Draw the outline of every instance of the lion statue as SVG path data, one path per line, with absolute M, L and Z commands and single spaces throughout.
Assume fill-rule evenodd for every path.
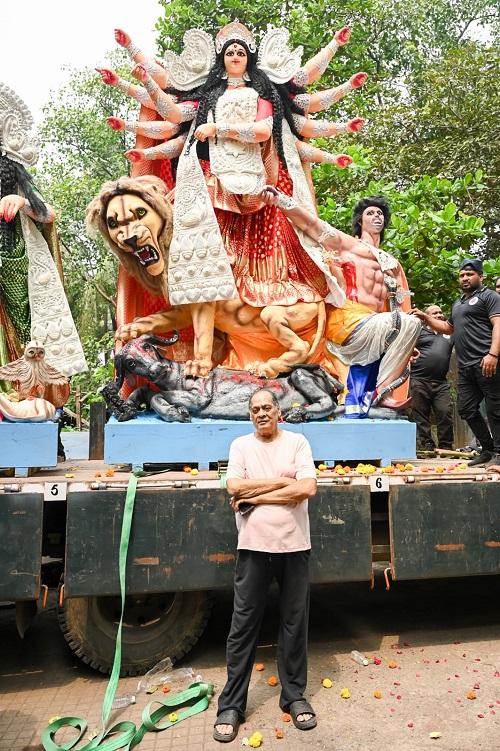
M 326 319 L 325 303 L 298 303 L 288 306 L 251 307 L 238 298 L 214 302 L 178 305 L 119 325 L 115 338 L 123 343 L 142 335 L 187 328 L 192 325 L 194 330 L 194 359 L 185 362 L 185 375 L 206 376 L 213 367 L 212 356 L 215 329 L 227 334 L 232 354 L 231 367 L 247 369 L 256 375 L 273 378 L 279 374 L 289 372 L 295 365 L 318 361 L 317 357 L 322 345 Z M 136 178 L 124 177 L 104 184 L 100 192 L 88 206 L 86 218 L 89 234 L 95 235 L 99 232 L 124 269 L 143 288 L 168 302 L 168 263 L 173 224 L 173 213 L 169 195 L 162 180 L 153 176 L 144 176 Z M 252 348 L 247 345 L 250 340 L 255 344 Z

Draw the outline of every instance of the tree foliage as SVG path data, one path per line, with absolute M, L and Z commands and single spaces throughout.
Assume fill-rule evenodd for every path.
M 116 266 L 114 259 L 101 241 L 89 238 L 85 229 L 85 214 L 87 205 L 99 190 L 103 182 L 128 173 L 128 163 L 123 156 L 124 150 L 130 146 L 130 140 L 124 132 L 112 131 L 106 124 L 106 118 L 113 115 L 133 120 L 132 106 L 118 89 L 104 85 L 95 71 L 87 69 L 73 73 L 69 82 L 45 108 L 45 118 L 40 132 L 44 145 L 40 179 L 46 199 L 56 208 L 58 230 L 63 246 L 63 261 L 65 269 L 67 293 L 80 333 L 84 338 L 91 334 L 98 338 L 113 327 L 115 302 Z M 109 64 L 117 68 L 124 63 L 124 55 L 116 54 Z
M 483 187 L 468 194 L 465 208 L 484 217 L 488 243 L 487 248 L 488 255 L 500 256 L 500 224 L 498 214 L 500 203 L 500 86 L 500 57 L 498 48 L 484 46 L 470 42 L 448 52 L 440 61 L 407 78 L 407 95 L 405 99 L 384 108 L 374 118 L 369 137 L 372 161 L 377 165 L 376 173 L 400 184 L 407 184 L 424 173 L 444 176 L 453 179 L 481 169 Z

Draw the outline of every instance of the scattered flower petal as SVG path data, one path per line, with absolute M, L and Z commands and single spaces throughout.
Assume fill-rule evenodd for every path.
M 350 692 L 348 688 L 342 688 L 340 692 L 340 697 L 344 699 L 349 699 L 351 695 L 350 696 Z
M 267 681 L 268 685 L 272 687 L 277 686 L 279 682 L 278 678 L 274 675 L 271 675 L 268 679 Z
M 332 688 L 333 684 L 332 680 L 328 678 L 324 678 L 322 681 L 322 686 L 327 689 Z
M 429 733 L 429 737 L 432 739 L 437 739 L 441 737 L 442 737 L 442 733 L 438 731 L 433 731 Z
M 255 666 L 255 670 L 260 672 L 265 670 L 265 665 L 262 663 L 257 663 Z

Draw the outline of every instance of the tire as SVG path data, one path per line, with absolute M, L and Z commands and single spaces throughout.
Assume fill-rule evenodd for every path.
M 192 649 L 204 631 L 212 608 L 212 597 L 209 592 L 197 591 L 127 596 L 122 631 L 122 653 L 121 676 L 142 674 L 163 658 L 170 657 L 174 664 Z M 115 650 L 116 636 L 121 610 L 120 596 L 66 598 L 58 611 L 58 620 L 66 641 L 75 654 L 91 667 L 104 673 L 111 673 Z

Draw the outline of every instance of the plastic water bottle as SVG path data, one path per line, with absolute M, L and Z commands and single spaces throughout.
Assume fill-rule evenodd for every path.
M 367 666 L 369 663 L 369 661 L 363 654 L 356 650 L 352 650 L 350 655 L 352 660 L 355 662 L 360 665 Z
M 116 697 L 113 702 L 111 709 L 114 710 L 124 708 L 132 704 L 136 704 L 136 699 L 135 695 L 128 694 L 120 697 Z

